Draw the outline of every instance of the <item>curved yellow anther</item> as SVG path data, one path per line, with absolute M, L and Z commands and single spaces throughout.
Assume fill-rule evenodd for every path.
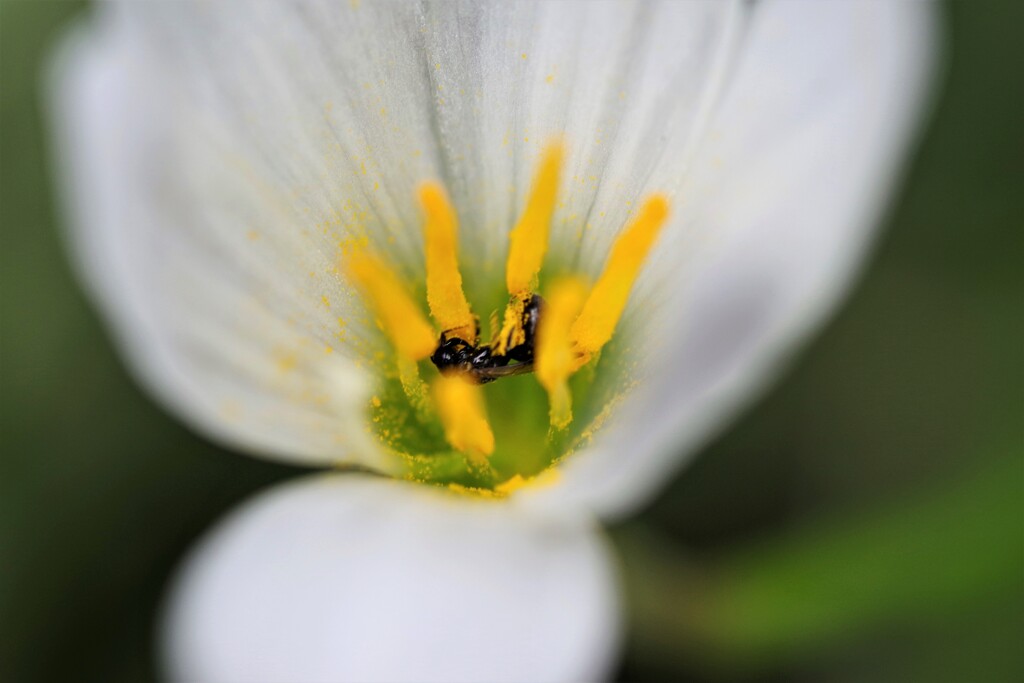
M 425 218 L 424 229 L 426 260 L 427 299 L 432 315 L 443 331 L 474 344 L 477 340 L 477 324 L 462 288 L 462 279 L 457 262 L 457 216 L 442 187 L 438 183 L 428 182 L 420 186 L 418 194 Z
M 495 440 L 487 419 L 481 388 L 458 375 L 440 375 L 433 384 L 433 395 L 436 408 L 444 428 L 446 440 L 456 449 L 466 453 L 472 458 L 482 458 L 494 452 Z
M 549 227 L 554 210 L 563 156 L 563 148 L 561 142 L 553 142 L 545 149 L 533 182 L 529 199 L 516 227 L 510 232 L 510 243 L 506 271 L 507 290 L 513 297 L 525 295 L 534 290 L 547 248 Z
M 586 298 L 587 287 L 579 278 L 570 278 L 555 283 L 548 294 L 544 311 L 537 332 L 535 371 L 539 381 L 549 394 L 550 424 L 557 429 L 564 429 L 572 422 L 572 400 L 568 385 L 568 379 L 578 367 L 577 358 L 570 335 L 570 328 L 580 312 Z
M 437 337 L 433 329 L 409 295 L 398 277 L 383 261 L 366 251 L 356 251 L 345 256 L 343 260 L 343 268 L 347 275 L 364 293 L 387 335 L 400 355 L 412 360 L 419 360 L 430 356 L 437 345 Z
M 612 248 L 604 269 L 571 329 L 570 335 L 580 355 L 578 363 L 582 364 L 595 354 L 610 340 L 627 302 L 632 287 L 647 256 L 668 216 L 669 204 L 667 198 L 659 194 L 647 199 L 632 222 L 617 238 Z

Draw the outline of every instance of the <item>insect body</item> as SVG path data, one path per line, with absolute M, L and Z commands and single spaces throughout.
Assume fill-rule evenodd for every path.
M 534 368 L 534 348 L 537 328 L 544 303 L 539 295 L 533 294 L 524 304 L 518 331 L 522 332 L 522 341 L 512 346 L 506 340 L 504 353 L 498 353 L 499 344 L 483 344 L 478 346 L 458 337 L 449 337 L 444 331 L 441 335 L 437 347 L 430 359 L 442 374 L 462 373 L 482 384 L 504 377 L 532 372 Z

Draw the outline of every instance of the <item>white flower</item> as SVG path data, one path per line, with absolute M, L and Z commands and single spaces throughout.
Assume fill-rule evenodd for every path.
M 863 257 L 919 112 L 930 59 L 931 12 L 922 2 L 853 2 L 494 4 L 260 3 L 130 3 L 102 6 L 60 53 L 53 99 L 78 263 L 134 371 L 181 419 L 214 439 L 251 453 L 307 465 L 372 470 L 315 475 L 254 498 L 218 527 L 190 560 L 174 593 L 166 634 L 171 675 L 184 681 L 457 680 L 593 680 L 614 662 L 618 632 L 614 571 L 596 523 L 629 513 L 650 498 L 690 453 L 756 392 L 837 300 Z M 459 216 L 459 263 L 467 296 L 484 314 L 503 305 L 505 253 L 541 154 L 551 139 L 561 139 L 565 156 L 542 285 L 560 271 L 596 277 L 617 234 L 652 192 L 667 197 L 673 211 L 635 286 L 611 347 L 572 385 L 577 417 L 568 430 L 548 430 L 545 394 L 530 376 L 484 387 L 495 445 L 491 459 L 447 447 L 428 401 L 416 402 L 416 366 L 394 362 L 402 334 L 382 335 L 339 264 L 346 246 L 374 250 L 423 300 L 424 248 L 416 190 L 425 179 L 441 183 Z M 498 491 L 491 497 L 465 489 L 467 483 Z

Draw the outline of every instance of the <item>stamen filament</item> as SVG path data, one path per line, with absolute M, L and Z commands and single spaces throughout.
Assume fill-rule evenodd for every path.
M 403 390 L 410 403 L 421 419 L 430 419 L 432 407 L 428 399 L 427 385 L 419 374 L 419 368 L 416 361 L 403 355 L 399 355 L 397 362 L 399 380 Z
M 510 243 L 506 271 L 508 293 L 514 297 L 524 297 L 534 290 L 548 244 L 549 225 L 554 211 L 563 156 L 562 143 L 554 142 L 546 148 L 536 174 L 528 201 L 517 225 L 510 233 Z
M 538 380 L 548 393 L 550 424 L 556 429 L 564 429 L 572 422 L 572 400 L 567 381 L 577 368 L 577 355 L 573 348 L 570 330 L 584 303 L 587 293 L 585 284 L 580 279 L 571 278 L 555 283 L 548 295 L 543 317 L 537 331 L 536 357 L 535 370 Z
M 485 406 L 480 386 L 473 384 L 458 376 L 449 376 L 441 375 L 434 381 L 433 394 L 436 407 L 444 429 L 446 440 L 456 449 L 466 453 L 477 464 L 484 464 L 487 456 L 493 453 L 495 444 L 494 436 L 486 417 Z
M 365 251 L 357 251 L 346 256 L 343 264 L 345 272 L 366 295 L 385 332 L 400 355 L 415 362 L 431 355 L 437 345 L 435 332 L 414 302 L 396 274 L 377 257 Z
M 449 336 L 454 336 L 475 344 L 477 340 L 477 322 L 463 291 L 457 256 L 457 216 L 442 187 L 438 183 L 429 182 L 420 186 L 418 194 L 425 218 L 424 227 L 427 283 L 427 297 L 432 316 Z
M 648 198 L 633 221 L 616 239 L 602 273 L 587 299 L 582 311 L 571 328 L 570 336 L 580 355 L 576 362 L 578 367 L 584 364 L 610 340 L 625 307 L 632 287 L 647 256 L 668 216 L 669 206 L 667 198 L 659 194 Z

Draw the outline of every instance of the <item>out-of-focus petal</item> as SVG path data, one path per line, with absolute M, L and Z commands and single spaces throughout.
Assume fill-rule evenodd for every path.
M 376 477 L 334 475 L 305 479 L 259 496 L 234 513 L 208 536 L 187 564 L 173 592 L 165 633 L 166 656 L 172 681 L 240 682 L 315 681 L 588 681 L 602 679 L 615 657 L 618 631 L 613 570 L 602 538 L 586 524 L 557 525 L 534 519 L 506 501 L 485 500 Z
M 706 134 L 684 175 L 652 173 L 652 187 L 675 190 L 673 220 L 665 229 L 619 330 L 632 337 L 626 354 L 641 367 L 633 387 L 614 408 L 593 446 L 565 460 L 560 485 L 536 490 L 536 503 L 588 507 L 607 517 L 629 512 L 665 483 L 673 470 L 772 377 L 801 340 L 818 326 L 849 285 L 872 240 L 921 115 L 934 60 L 935 16 L 929 2 L 867 2 L 834 0 L 829 2 L 767 2 L 755 5 L 733 68 L 709 121 Z

